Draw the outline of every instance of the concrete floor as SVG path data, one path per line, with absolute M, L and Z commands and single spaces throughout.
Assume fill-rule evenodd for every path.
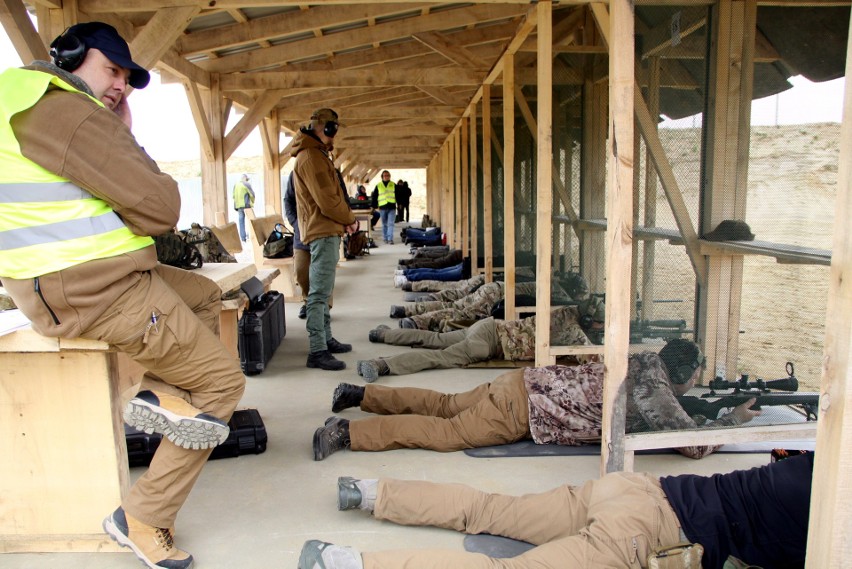
M 296 568 L 300 550 L 305 540 L 317 538 L 366 550 L 427 547 L 461 549 L 463 535 L 447 530 L 398 526 L 374 520 L 361 511 L 339 512 L 336 507 L 336 479 L 344 474 L 362 478 L 390 477 L 464 483 L 493 492 L 515 494 L 543 491 L 565 482 L 578 483 L 599 475 L 599 457 L 470 458 L 462 452 L 444 454 L 421 450 L 399 450 L 380 453 L 339 452 L 320 462 L 313 461 L 311 442 L 313 432 L 330 416 L 331 394 L 339 382 L 363 383 L 354 370 L 356 360 L 402 352 L 409 348 L 371 344 L 366 333 L 378 324 L 398 325 L 388 316 L 390 304 L 402 304 L 402 291 L 394 288 L 392 276 L 398 259 L 408 256 L 408 248 L 398 241 L 395 246 L 381 245 L 368 256 L 339 264 L 332 315 L 335 338 L 355 345 L 352 353 L 342 355 L 348 369 L 334 372 L 306 369 L 307 339 L 303 321 L 297 318 L 299 304 L 286 304 L 287 335 L 268 368 L 263 374 L 250 377 L 241 407 L 257 407 L 263 417 L 269 434 L 268 450 L 263 454 L 210 461 L 176 522 L 177 545 L 193 554 L 198 569 L 241 569 Z M 0 554 L 0 567 L 7 569 L 133 569 L 142 565 L 131 553 Z M 636 469 L 662 474 L 723 472 L 768 463 L 767 454 L 715 454 L 697 462 L 677 455 L 636 456 Z M 463 391 L 496 377 L 500 369 L 434 370 L 414 375 L 379 379 L 385 385 L 426 387 L 449 392 Z M 353 419 L 366 414 L 350 408 L 340 415 Z M 140 476 L 142 469 L 134 468 L 133 475 Z

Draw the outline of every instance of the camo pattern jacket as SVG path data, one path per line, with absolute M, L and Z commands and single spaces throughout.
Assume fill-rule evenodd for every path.
M 601 429 L 604 363 L 590 363 L 578 366 L 551 366 L 525 369 L 524 380 L 529 395 L 530 427 L 534 441 L 539 444 L 575 445 L 599 440 Z M 627 402 L 626 431 L 630 433 L 639 432 L 707 428 L 739 425 L 740 421 L 732 413 L 699 426 L 678 403 L 661 359 L 655 352 L 644 352 L 629 356 L 626 382 Z M 714 452 L 719 446 L 692 446 L 675 449 L 689 458 L 699 459 Z
M 478 304 L 485 303 L 492 305 L 503 298 L 505 288 L 502 282 L 492 282 L 479 287 L 477 290 L 454 301 L 449 302 L 436 300 L 411 303 L 406 305 L 405 304 L 406 316 L 410 316 L 426 314 L 433 311 L 447 309 L 452 309 L 463 311 L 470 307 L 476 307 Z
M 532 316 L 524 319 L 508 321 L 496 320 L 496 327 L 497 333 L 505 360 L 514 361 L 529 361 L 535 359 L 535 335 L 536 317 Z M 552 310 L 550 328 L 551 345 L 557 346 L 582 345 L 592 345 L 578 323 L 579 315 L 577 308 L 573 306 L 558 307 Z
M 457 329 L 450 323 L 455 322 L 471 322 L 489 317 L 495 304 L 503 298 L 504 284 L 500 282 L 494 282 L 483 285 L 472 294 L 452 303 L 451 306 L 410 316 L 419 329 L 440 332 L 445 332 Z
M 486 282 L 484 275 L 477 275 L 469 279 L 458 281 L 448 281 L 426 280 L 411 282 L 411 290 L 415 292 L 436 292 L 453 289 L 468 290 L 464 294 L 471 292 Z

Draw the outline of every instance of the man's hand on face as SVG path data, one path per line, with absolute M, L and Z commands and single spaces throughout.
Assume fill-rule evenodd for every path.
M 127 102 L 127 96 L 123 94 L 113 110 L 130 129 L 132 129 L 132 116 L 130 108 Z

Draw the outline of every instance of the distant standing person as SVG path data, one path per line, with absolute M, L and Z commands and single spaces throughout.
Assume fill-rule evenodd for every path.
M 238 227 L 241 240 L 246 243 L 247 238 L 245 228 L 245 214 L 244 210 L 247 208 L 253 208 L 255 200 L 255 195 L 250 183 L 248 174 L 242 174 L 240 180 L 235 185 L 233 189 L 234 208 L 238 213 Z
M 295 159 L 293 174 L 298 222 L 301 240 L 310 248 L 309 289 L 306 307 L 306 327 L 309 338 L 309 352 L 306 367 L 340 371 L 346 367 L 345 362 L 336 359 L 333 354 L 349 352 L 353 346 L 338 341 L 332 336 L 328 301 L 334 287 L 336 267 L 339 257 L 341 235 L 345 232 L 352 234 L 358 230 L 358 224 L 341 189 L 337 171 L 329 154 L 339 127 L 338 114 L 331 109 L 323 108 L 312 113 L 308 126 L 300 128 L 294 139 L 291 152 Z
M 391 176 L 389 171 L 384 170 L 381 176 L 382 180 L 376 186 L 372 194 L 372 206 L 379 209 L 380 217 L 382 223 L 383 239 L 386 244 L 393 244 L 393 233 L 396 211 L 395 184 L 390 180 Z
M 407 222 L 409 221 L 409 208 L 410 198 L 412 193 L 407 181 L 401 180 L 397 182 L 395 197 L 397 205 L 397 219 Z

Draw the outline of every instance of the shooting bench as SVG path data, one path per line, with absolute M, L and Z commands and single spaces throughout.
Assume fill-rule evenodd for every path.
M 301 300 L 296 296 L 295 287 L 294 257 L 276 259 L 264 258 L 263 253 L 263 246 L 276 224 L 280 223 L 286 225 L 280 214 L 273 214 L 262 217 L 256 218 L 252 209 L 245 209 L 248 225 L 246 229 L 252 248 L 254 263 L 258 271 L 265 269 L 276 269 L 280 272 L 272 282 L 269 288 L 279 291 L 284 295 L 285 301 L 294 301 Z
M 19 552 L 88 552 L 121 550 L 103 533 L 101 522 L 119 503 L 131 486 L 122 412 L 125 401 L 134 394 L 142 372 L 142 368 L 104 342 L 80 339 L 47 338 L 26 327 L 0 337 L 0 452 L 5 458 L 0 474 L 0 487 L 3 491 L 0 507 L 0 553 Z M 197 270 L 216 282 L 225 293 L 239 288 L 240 284 L 258 272 L 251 263 L 210 263 Z M 233 341 L 232 353 L 236 354 L 236 322 L 244 300 L 224 300 L 220 324 L 223 343 Z M 273 269 L 259 276 L 270 283 L 278 273 Z

